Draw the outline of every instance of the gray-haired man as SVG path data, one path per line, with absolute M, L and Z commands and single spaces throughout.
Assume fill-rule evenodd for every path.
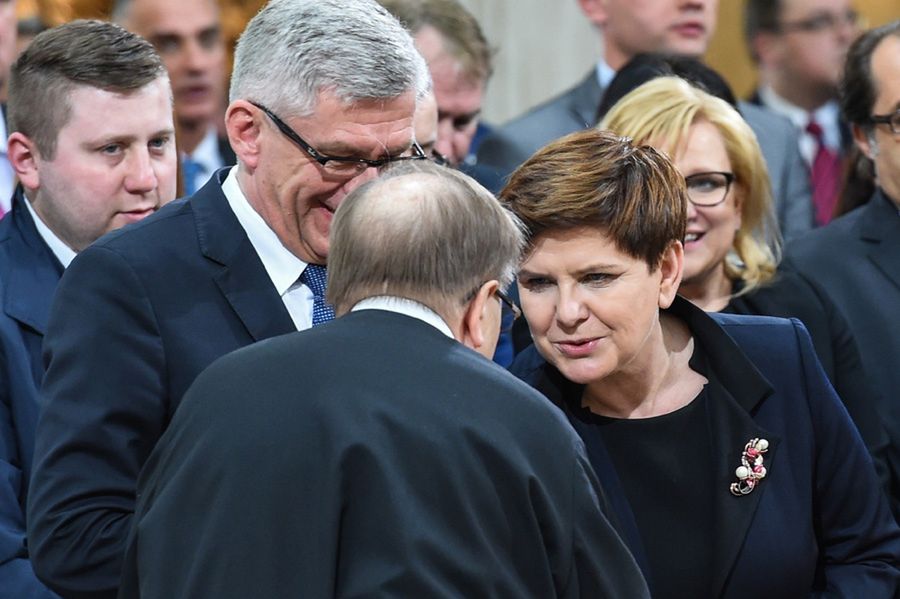
M 192 197 L 172 204 L 147 221 L 93 245 L 75 259 L 59 285 L 44 345 L 47 372 L 42 390 L 47 402 L 36 434 L 35 463 L 29 499 L 28 532 L 33 561 L 38 576 L 64 597 L 114 597 L 118 589 L 123 553 L 132 518 L 138 474 L 196 375 L 219 356 L 252 342 L 318 324 L 332 315 L 322 296 L 332 214 L 351 190 L 375 176 L 382 165 L 415 155 L 412 120 L 417 98 L 427 86 L 427 68 L 404 28 L 373 0 L 273 0 L 248 24 L 236 52 L 225 128 L 239 164 L 219 172 Z

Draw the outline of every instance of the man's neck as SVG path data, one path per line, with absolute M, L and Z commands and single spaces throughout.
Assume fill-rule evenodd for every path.
M 792 104 L 809 112 L 815 111 L 836 98 L 836 90 L 827 86 L 821 86 L 805 85 L 786 76 L 777 76 L 772 76 L 768 83 L 774 92 L 783 99 Z
M 179 122 L 177 130 L 178 145 L 180 151 L 189 155 L 193 153 L 204 139 L 209 129 L 209 123 L 200 121 L 189 123 Z

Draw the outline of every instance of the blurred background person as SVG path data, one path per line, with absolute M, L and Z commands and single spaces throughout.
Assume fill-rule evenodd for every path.
M 827 223 L 833 216 L 841 189 L 843 170 L 852 142 L 849 129 L 840 117 L 837 93 L 847 50 L 859 32 L 859 16 L 850 0 L 747 0 L 745 11 L 745 28 L 748 45 L 759 70 L 759 85 L 751 100 L 789 118 L 798 131 L 801 152 L 809 169 L 816 226 Z
M 432 77 L 438 109 L 438 138 L 434 150 L 454 166 L 460 166 L 467 158 L 480 123 L 480 117 L 485 91 L 492 72 L 492 51 L 476 19 L 458 0 L 379 0 L 413 35 L 417 48 L 426 60 Z
M 707 311 L 799 318 L 806 326 L 819 359 L 829 379 L 857 426 L 874 460 L 884 490 L 890 491 L 892 478 L 900 477 L 900 465 L 888 463 L 888 440 L 876 407 L 875 390 L 864 370 L 850 327 L 827 293 L 792 272 L 776 273 L 780 254 L 772 249 L 769 239 L 773 226 L 772 202 L 765 167 L 755 136 L 737 111 L 727 103 L 677 77 L 660 77 L 638 87 L 615 104 L 598 127 L 632 139 L 637 144 L 651 145 L 670 156 L 686 182 L 689 202 L 684 250 L 684 272 L 678 293 Z
M 223 39 L 220 9 L 217 0 L 116 0 L 112 15 L 113 20 L 151 42 L 162 57 L 170 76 L 174 98 L 174 110 L 184 195 L 191 195 L 206 183 L 215 171 L 222 167 L 235 164 L 235 155 L 224 132 L 224 119 L 226 72 L 226 52 Z
M 599 121 L 598 109 L 606 89 L 618 70 L 639 53 L 656 52 L 699 58 L 704 54 L 715 29 L 719 6 L 718 0 L 578 0 L 582 11 L 599 33 L 602 45 L 602 57 L 582 82 L 559 96 L 545 102 L 498 128 L 486 139 L 478 151 L 479 164 L 493 169 L 502 179 L 544 144 L 565 134 L 593 126 Z M 780 227 L 785 238 L 792 238 L 812 228 L 812 215 L 808 174 L 800 155 L 796 134 L 786 118 L 758 106 L 742 105 L 742 112 L 760 140 L 769 171 Z
M 8 133 L 7 122 L 7 114 L 8 80 L 11 66 L 17 55 L 17 37 L 16 0 L 0 0 L 0 102 L 0 110 L 2 114 L 0 120 L 0 219 L 11 210 L 15 185 L 15 174 L 10 161 L 7 144 Z
M 55 597 L 33 574 L 25 534 L 25 508 L 39 408 L 39 389 L 44 370 L 41 350 L 54 292 L 65 269 L 78 253 L 105 233 L 144 218 L 175 197 L 176 156 L 169 81 L 159 56 L 147 41 L 114 25 L 96 21 L 77 21 L 40 34 L 12 68 L 8 106 L 10 122 L 9 153 L 21 183 L 15 194 L 13 208 L 0 224 L 0 440 L 0 597 L 22 598 Z
M 586 130 L 550 143 L 514 172 L 500 199 L 525 223 L 528 246 L 518 274 L 519 293 L 536 344 L 517 358 L 512 371 L 534 386 L 563 410 L 584 441 L 627 543 L 644 571 L 654 597 L 746 597 L 795 598 L 828 591 L 848 596 L 892 598 L 898 587 L 900 536 L 862 440 L 820 368 L 806 330 L 798 321 L 748 316 L 709 314 L 676 294 L 682 279 L 688 199 L 682 174 L 660 152 L 600 130 Z
M 897 367 L 897 358 L 900 354 L 900 321 L 895 317 L 900 303 L 900 20 L 864 33 L 853 45 L 848 53 L 840 94 L 842 113 L 851 127 L 855 143 L 874 172 L 874 191 L 865 204 L 788 245 L 786 264 L 824 289 L 846 317 L 856 338 L 866 372 L 881 395 L 880 410 L 890 437 L 894 461 L 900 458 L 900 371 Z M 894 497 L 900 496 L 900 489 L 895 488 Z

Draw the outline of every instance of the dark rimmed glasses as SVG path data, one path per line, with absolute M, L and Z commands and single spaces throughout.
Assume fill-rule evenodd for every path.
M 729 172 L 699 172 L 685 177 L 688 198 L 690 202 L 696 206 L 707 207 L 716 206 L 724 201 L 735 178 L 734 174 Z
M 418 144 L 414 142 L 411 149 L 413 154 L 374 160 L 360 158 L 328 156 L 316 150 L 295 131 L 270 110 L 261 104 L 254 102 L 249 102 L 265 113 L 282 134 L 303 150 L 307 155 L 320 165 L 326 173 L 340 177 L 353 177 L 361 174 L 367 169 L 372 168 L 381 169 L 393 163 L 408 160 L 424 160 L 428 158 Z
M 869 120 L 873 124 L 888 124 L 895 135 L 900 135 L 900 108 L 892 114 L 884 115 L 872 115 Z

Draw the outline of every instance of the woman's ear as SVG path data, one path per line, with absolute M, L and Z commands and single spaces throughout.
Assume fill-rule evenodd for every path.
M 659 268 L 661 276 L 659 296 L 659 307 L 664 309 L 669 307 L 672 303 L 679 288 L 683 273 L 684 259 L 684 249 L 681 241 L 673 241 L 665 251 L 661 259 Z

